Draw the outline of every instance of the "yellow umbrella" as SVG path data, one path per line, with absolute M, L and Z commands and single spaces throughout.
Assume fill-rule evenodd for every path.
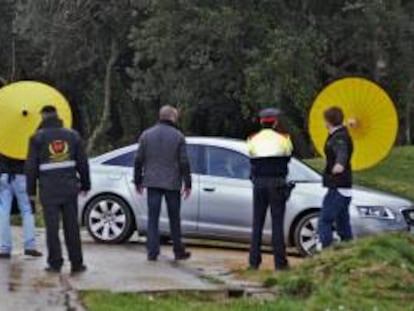
M 345 120 L 353 139 L 355 151 L 352 160 L 352 165 L 354 170 L 361 170 L 369 168 L 373 166 L 385 158 L 392 148 L 396 138 L 398 129 L 398 119 L 396 110 L 392 101 L 385 91 L 376 84 L 368 80 L 361 78 L 352 77 L 338 80 L 330 84 L 318 95 L 311 108 L 309 119 L 309 129 L 312 140 L 317 150 L 320 154 L 324 155 L 323 150 L 328 133 L 323 121 L 323 114 L 326 109 L 332 106 L 340 107 L 343 111 L 345 116 Z
M 33 81 L 21 81 L 7 85 L 0 89 L 0 153 L 12 158 L 23 160 L 27 157 L 29 139 L 35 132 L 41 121 L 40 110 L 46 105 L 50 105 L 55 106 L 58 111 L 60 117 L 63 121 L 65 127 L 71 127 L 72 121 L 72 115 L 70 107 L 67 101 L 62 94 L 52 87 L 42 83 Z

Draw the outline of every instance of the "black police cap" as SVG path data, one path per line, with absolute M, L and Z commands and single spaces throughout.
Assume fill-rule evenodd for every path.
M 260 118 L 264 118 L 275 117 L 275 118 L 281 115 L 281 110 L 276 108 L 267 108 L 260 111 L 259 116 Z

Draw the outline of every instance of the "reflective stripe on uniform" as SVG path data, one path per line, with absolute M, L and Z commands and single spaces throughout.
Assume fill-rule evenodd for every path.
M 249 152 L 252 157 L 263 157 L 286 156 L 290 156 L 293 150 L 293 146 L 291 140 L 289 136 L 280 134 L 273 130 L 269 129 L 264 129 L 254 136 L 248 140 L 248 146 Z
M 58 169 L 68 168 L 72 168 L 76 166 L 76 162 L 74 161 L 62 161 L 64 162 L 49 163 L 41 164 L 39 167 L 40 171 L 46 171 Z

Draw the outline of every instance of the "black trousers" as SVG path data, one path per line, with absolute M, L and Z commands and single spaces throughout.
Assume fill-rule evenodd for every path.
M 174 191 L 155 188 L 148 188 L 147 190 L 148 210 L 147 249 L 148 258 L 155 258 L 159 255 L 160 251 L 159 221 L 163 197 L 165 197 L 169 219 L 171 238 L 173 242 L 173 250 L 176 255 L 180 255 L 184 253 L 185 249 L 182 240 L 180 212 L 181 202 L 181 195 L 180 191 Z
M 286 207 L 286 188 L 282 186 L 278 188 L 271 183 L 259 183 L 254 185 L 254 195 L 253 227 L 251 240 L 250 255 L 249 262 L 251 267 L 258 268 L 262 261 L 261 251 L 262 241 L 262 234 L 268 208 L 270 206 L 272 225 L 272 243 L 274 258 L 274 264 L 276 269 L 284 269 L 288 264 L 286 256 L 286 249 L 284 239 L 284 219 Z
M 59 237 L 59 226 L 61 215 L 62 217 L 63 228 L 65 241 L 69 257 L 72 267 L 80 267 L 83 263 L 82 247 L 81 244 L 79 227 L 78 222 L 78 210 L 77 197 L 76 197 L 64 203 L 58 203 L 42 202 L 46 230 L 46 234 L 48 253 L 48 259 L 47 259 L 49 266 L 58 269 L 63 265 L 63 261 L 60 238 Z

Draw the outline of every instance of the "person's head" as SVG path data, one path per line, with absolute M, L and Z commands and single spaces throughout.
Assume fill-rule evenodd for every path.
M 160 121 L 169 121 L 174 123 L 175 125 L 178 121 L 178 111 L 175 107 L 168 105 L 162 106 L 159 112 L 159 117 Z
M 58 114 L 56 109 L 54 106 L 50 105 L 47 105 L 43 107 L 41 111 L 42 120 L 50 119 L 51 118 L 58 118 Z
M 338 107 L 333 106 L 324 111 L 324 118 L 325 124 L 328 129 L 330 129 L 343 125 L 344 119 L 344 115 L 341 109 Z
M 273 128 L 273 130 L 277 126 L 279 121 L 278 119 L 280 115 L 280 110 L 273 108 L 266 108 L 268 109 L 263 109 L 259 114 L 260 123 L 263 128 Z

